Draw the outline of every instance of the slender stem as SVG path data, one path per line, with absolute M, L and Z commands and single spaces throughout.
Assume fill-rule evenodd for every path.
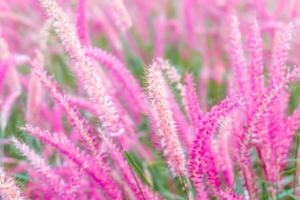
M 132 173 L 136 183 L 137 183 L 137 186 L 141 194 L 142 194 L 143 200 L 147 200 L 146 199 L 144 195 L 143 192 L 140 187 L 139 183 L 134 172 L 133 171 L 131 167 L 129 167 L 131 172 Z
M 188 196 L 185 185 L 183 181 L 182 176 L 179 176 L 179 180 L 183 191 L 184 191 L 185 194 L 187 199 L 188 199 Z
M 293 191 L 294 189 L 293 193 L 296 195 L 297 179 L 298 168 L 298 164 L 297 160 L 299 148 L 299 136 L 297 132 L 296 137 L 296 143 L 295 158 L 295 167 L 294 165 L 295 171 L 293 183 Z
M 136 183 L 140 193 L 141 193 L 143 200 L 147 200 L 146 199 L 141 188 L 139 184 L 139 182 L 135 174 L 135 173 L 132 168 L 130 164 L 128 162 L 128 164 L 130 171 L 132 174 Z
M 279 197 L 278 196 L 279 190 L 278 192 L 279 185 L 278 187 L 279 175 L 279 166 L 277 158 L 276 161 L 276 186 L 275 190 L 276 194 L 276 200 L 278 200 Z
M 189 191 L 188 188 L 189 188 L 183 176 L 181 175 L 180 174 L 179 179 L 180 183 L 185 194 L 187 199 L 190 200 L 192 199 L 191 195 L 189 195 Z
M 248 173 L 251 173 L 249 167 L 247 166 L 243 166 L 242 169 L 242 173 L 244 177 L 244 181 L 245 187 L 247 190 L 248 191 L 250 200 L 255 200 L 257 195 L 256 194 L 255 188 L 252 187 L 252 183 L 250 179 L 251 179 L 251 174 Z
M 269 176 L 267 172 L 268 170 L 265 162 L 262 155 L 261 149 L 258 147 L 256 147 L 256 151 L 258 156 L 258 161 L 259 159 L 262 169 L 262 175 L 265 181 L 269 181 L 268 176 Z M 272 199 L 274 200 L 277 199 L 277 190 L 278 186 L 277 182 L 278 178 L 278 168 L 277 159 L 276 161 L 275 168 L 276 174 L 276 178 L 275 176 L 276 182 L 276 186 L 274 189 L 274 185 L 269 186 L 267 185 L 266 184 L 267 189 L 270 194 Z
M 4 139 L 4 129 L 2 130 L 1 128 L 0 131 L 0 163 L 3 163 L 1 159 L 3 158 L 4 150 L 4 144 L 2 142 L 3 137 Z
M 129 167 L 130 171 L 132 174 L 139 190 L 143 198 L 143 200 L 147 200 L 146 199 L 141 188 L 139 184 L 139 182 L 136 177 L 135 173 L 132 168 L 130 164 L 129 165 L 128 160 L 127 162 Z M 121 146 L 120 147 L 122 150 L 123 152 L 124 149 L 120 141 L 118 140 L 120 139 L 116 139 L 117 144 Z

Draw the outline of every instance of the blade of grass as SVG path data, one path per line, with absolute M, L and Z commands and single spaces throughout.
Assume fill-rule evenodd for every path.
M 132 159 L 133 160 L 130 156 L 126 151 L 124 151 L 124 155 L 126 159 L 130 166 L 131 173 L 132 173 L 136 183 L 141 194 L 142 194 L 143 200 L 146 200 L 142 190 L 141 189 L 138 181 L 134 172 L 132 168 L 132 165 L 129 163 L 132 163 Z
M 142 170 L 132 157 L 128 152 L 124 151 L 124 155 L 131 168 L 135 169 L 134 170 L 139 176 L 143 182 L 144 183 L 151 187 L 151 185 L 145 176 Z

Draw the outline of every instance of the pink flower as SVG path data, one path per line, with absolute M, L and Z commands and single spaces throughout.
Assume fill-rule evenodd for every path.
M 111 178 L 107 173 L 107 171 L 103 165 L 99 165 L 99 161 L 92 157 L 87 155 L 86 153 L 82 151 L 77 147 L 68 139 L 63 135 L 56 133 L 51 133 L 47 131 L 41 129 L 37 127 L 33 127 L 29 125 L 23 126 L 21 130 L 25 131 L 31 135 L 48 144 L 52 146 L 61 153 L 68 157 L 71 160 L 80 167 L 84 168 L 86 173 L 90 175 L 101 187 L 107 196 L 114 199 L 122 199 L 122 193 L 119 187 Z M 88 166 L 85 168 L 86 162 Z
M 5 171 L 1 168 L 0 169 L 0 196 L 6 199 L 22 200 L 26 199 L 21 195 L 20 189 L 17 186 L 14 180 L 7 175 Z
M 148 92 L 152 107 L 155 121 L 157 128 L 156 133 L 160 138 L 160 142 L 165 156 L 172 173 L 175 176 L 186 175 L 185 162 L 185 158 L 183 150 L 180 142 L 178 136 L 178 134 L 170 106 L 168 100 L 167 92 L 166 83 L 162 76 L 162 74 L 160 70 L 161 68 L 158 63 L 154 61 L 148 68 L 147 76 L 148 86 Z

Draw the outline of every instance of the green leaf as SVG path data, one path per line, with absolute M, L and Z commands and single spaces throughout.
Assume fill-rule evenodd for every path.
M 139 166 L 135 161 L 133 158 L 128 152 L 124 151 L 124 155 L 126 159 L 129 164 L 139 176 L 143 182 L 144 183 L 148 185 L 148 186 L 152 186 L 151 185 L 147 179 L 146 178 L 142 170 Z
M 15 178 L 16 182 L 19 187 L 23 187 L 28 183 L 29 179 L 27 172 L 22 172 L 17 174 L 16 174 Z
M 295 200 L 299 198 L 297 197 L 293 194 L 294 190 L 294 188 L 291 188 L 287 190 L 283 190 L 278 196 L 279 199 L 286 199 L 286 197 L 290 197 L 291 199 L 295 199 Z
M 290 168 L 292 169 L 288 169 L 282 172 L 282 174 L 287 175 L 295 173 L 296 169 L 294 168 Z

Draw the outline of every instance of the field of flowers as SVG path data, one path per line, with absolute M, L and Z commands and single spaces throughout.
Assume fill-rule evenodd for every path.
M 0 199 L 7 200 L 40 199 L 87 200 L 162 200 L 166 199 L 191 200 L 292 200 L 300 199 L 300 136 L 297 131 L 300 126 L 300 34 L 300 0 L 104 0 L 0 0 Z

